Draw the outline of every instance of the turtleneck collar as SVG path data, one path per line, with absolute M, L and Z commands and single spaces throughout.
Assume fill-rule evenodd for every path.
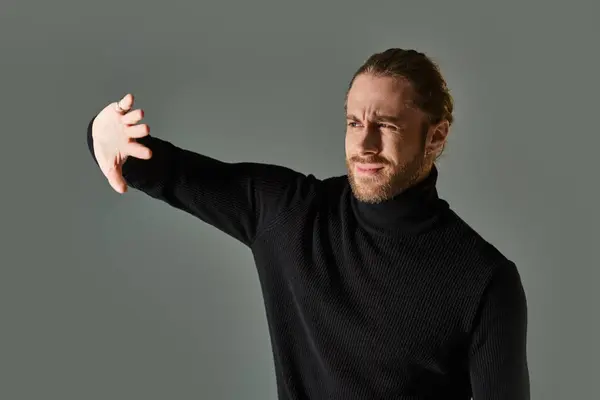
M 394 197 L 381 203 L 373 204 L 359 201 L 355 196 L 351 196 L 352 207 L 360 225 L 370 231 L 383 234 L 406 233 L 418 233 L 430 226 L 436 220 L 440 210 L 448 204 L 439 198 L 436 186 L 438 175 L 438 171 L 434 164 L 428 175 L 423 179 Z

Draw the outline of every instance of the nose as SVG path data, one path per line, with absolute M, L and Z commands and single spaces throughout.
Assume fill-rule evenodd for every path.
M 361 154 L 375 154 L 380 152 L 382 143 L 381 139 L 381 135 L 379 130 L 376 125 L 372 124 L 366 124 L 362 130 L 358 144 L 359 149 Z

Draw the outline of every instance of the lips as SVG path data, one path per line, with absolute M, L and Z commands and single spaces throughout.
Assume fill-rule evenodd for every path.
M 382 169 L 383 169 L 384 166 L 380 164 L 372 164 L 358 163 L 354 165 L 357 171 L 357 172 L 365 174 L 372 174 L 377 172 Z

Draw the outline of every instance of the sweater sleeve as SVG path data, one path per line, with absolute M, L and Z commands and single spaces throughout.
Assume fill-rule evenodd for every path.
M 519 273 L 515 264 L 510 262 L 496 269 L 482 298 L 471 340 L 469 357 L 470 375 L 473 396 L 473 400 L 530 400 L 530 383 L 527 356 L 527 306 L 526 297 Z
M 146 160 L 129 157 L 123 166 L 123 177 L 129 186 L 194 216 L 249 246 L 253 243 L 258 234 L 272 223 L 283 209 L 290 207 L 306 193 L 306 185 L 309 181 L 308 177 L 288 168 L 274 165 L 248 162 L 228 163 L 178 147 L 167 141 L 149 135 L 136 141 L 152 149 L 152 159 Z M 92 126 L 95 116 L 90 122 L 87 129 L 87 138 L 88 148 L 96 164 L 93 147 Z

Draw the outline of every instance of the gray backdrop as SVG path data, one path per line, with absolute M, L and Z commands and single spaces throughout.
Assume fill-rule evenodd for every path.
M 273 366 L 262 299 L 250 252 L 233 240 L 185 214 L 133 191 L 122 197 L 113 192 L 94 165 L 86 147 L 85 130 L 91 116 L 129 91 L 136 95 L 154 134 L 182 146 L 228 161 L 256 161 L 281 164 L 323 177 L 345 173 L 343 95 L 351 74 L 371 53 L 390 47 L 412 47 L 426 52 L 441 65 L 456 101 L 456 122 L 440 167 L 440 192 L 469 223 L 519 265 L 529 301 L 529 353 L 533 399 L 600 399 L 598 285 L 598 191 L 596 154 L 598 147 L 599 2 L 571 1 L 566 5 L 544 1 L 397 1 L 390 2 L 174 1 L 2 1 L 0 16 L 0 101 L 2 120 L 1 165 L 0 398 L 8 400 L 37 399 L 85 400 L 106 399 L 275 399 Z

